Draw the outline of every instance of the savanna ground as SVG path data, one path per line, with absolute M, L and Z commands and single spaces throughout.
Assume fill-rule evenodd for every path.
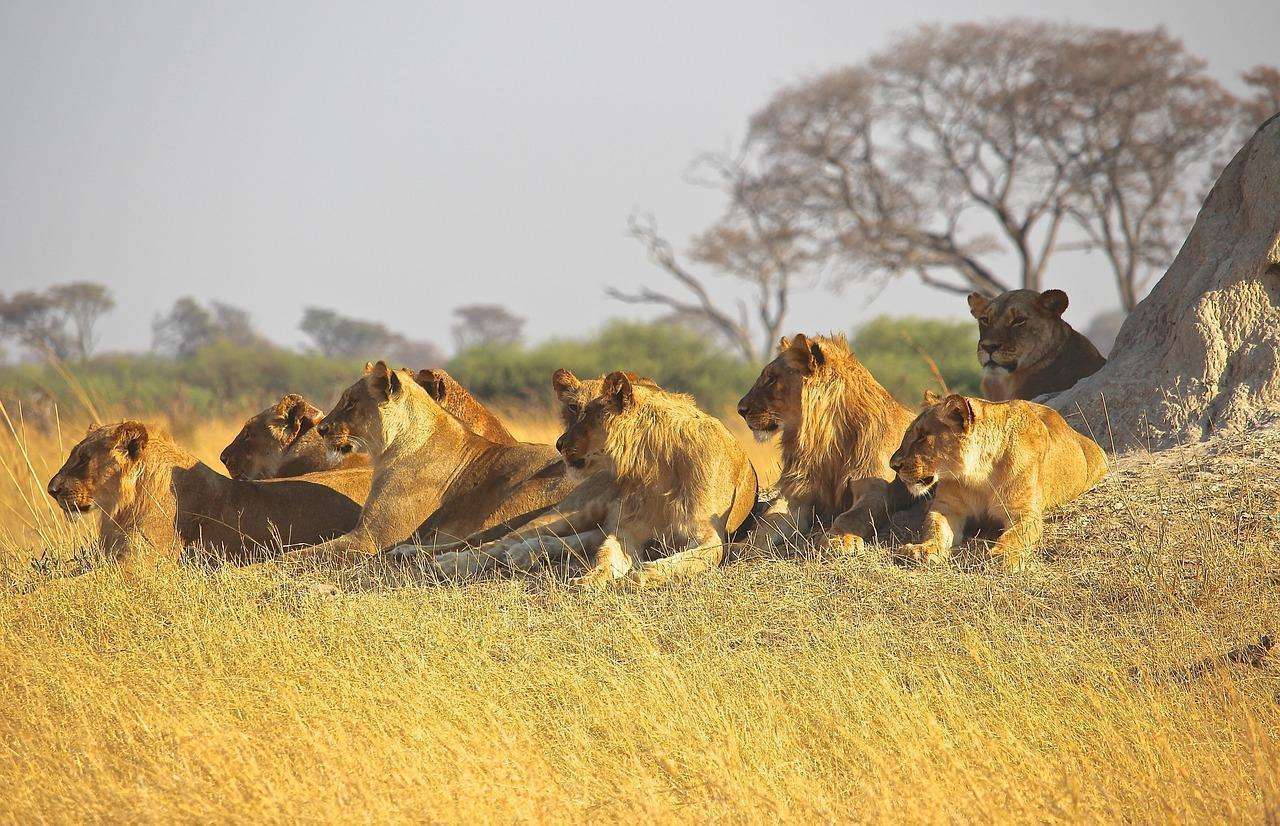
M 1280 430 L 1155 455 L 1127 457 L 1099 490 L 1052 518 L 1041 559 L 1018 573 L 900 568 L 869 558 L 770 560 L 731 565 L 692 583 L 653 593 L 582 594 L 549 580 L 403 588 L 293 601 L 259 599 L 280 577 L 269 568 L 205 572 L 175 567 L 98 567 L 78 577 L 54 578 L 30 560 L 69 558 L 75 537 L 42 490 L 81 429 L 63 426 L 63 437 L 26 433 L 17 421 L 0 446 L 5 472 L 0 488 L 0 821 L 18 823 L 76 820 L 257 821 L 833 820 L 886 821 L 1277 821 L 1280 817 L 1280 666 L 1237 649 L 1280 627 Z M 221 422 L 186 430 L 181 440 L 212 465 L 239 422 Z M 773 446 L 752 446 L 763 476 L 777 475 Z M 519 422 L 525 438 L 554 439 L 553 425 Z

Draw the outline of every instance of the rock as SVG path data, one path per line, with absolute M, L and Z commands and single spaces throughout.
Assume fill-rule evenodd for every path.
M 1206 199 L 1188 237 L 1168 271 L 1124 322 L 1105 368 L 1047 402 L 1107 449 L 1161 448 L 1206 439 L 1219 432 L 1240 432 L 1280 405 L 1280 118 L 1280 114 L 1265 122 L 1226 167 Z

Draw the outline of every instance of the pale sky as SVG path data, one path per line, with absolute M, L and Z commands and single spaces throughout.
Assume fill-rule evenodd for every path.
M 0 292 L 83 278 L 107 283 L 121 306 L 104 322 L 104 349 L 146 347 L 152 316 L 185 294 L 246 305 L 263 331 L 282 343 L 298 343 L 297 322 L 307 304 L 331 307 L 449 347 L 450 310 L 463 303 L 499 302 L 529 317 L 531 338 L 580 333 L 611 316 L 644 317 L 655 313 L 606 299 L 604 286 L 667 285 L 624 228 L 632 210 L 653 211 L 668 237 L 682 242 L 720 214 L 720 199 L 685 182 L 685 172 L 697 152 L 736 145 L 748 119 L 779 87 L 866 56 L 896 31 L 924 21 L 978 20 L 1016 15 L 1129 27 L 1166 26 L 1235 90 L 1239 70 L 1279 59 L 1280 2 L 1132 0 L 921 2 L 514 3 L 408 2 L 315 3 L 67 2 L 0 0 Z M 880 312 L 965 316 L 964 299 L 924 289 L 907 278 L 878 293 L 854 286 L 837 296 L 818 291 L 799 296 L 788 327 L 795 330 L 845 329 Z M 1100 259 L 1056 257 L 1046 280 L 1073 295 L 1067 318 L 1081 326 L 1116 296 Z

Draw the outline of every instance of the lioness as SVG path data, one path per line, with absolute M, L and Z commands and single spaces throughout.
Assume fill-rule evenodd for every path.
M 1072 328 L 1061 316 L 1068 306 L 1068 294 L 1055 288 L 1041 293 L 1032 290 L 1021 289 L 1006 292 L 992 299 L 975 292 L 968 296 L 969 309 L 979 325 L 978 359 L 983 369 L 981 389 L 988 400 L 1028 399 L 1069 389 L 1081 379 L 1098 371 L 1107 361 L 1086 337 Z
M 230 445 L 222 452 L 221 459 L 233 478 L 250 479 L 280 478 L 342 467 L 369 466 L 369 457 L 362 453 L 334 454 L 327 449 L 314 425 L 322 419 L 322 412 L 299 395 L 286 394 L 275 406 L 268 408 L 247 421 Z M 470 429 L 496 443 L 513 445 L 516 441 L 495 416 L 442 369 L 425 369 L 417 372 L 415 379 L 448 412 Z
M 613 470 L 618 493 L 604 519 L 605 539 L 596 554 L 594 567 L 576 582 L 585 585 L 601 585 L 626 578 L 642 586 L 654 586 L 710 569 L 721 563 L 729 537 L 751 516 L 758 495 L 756 472 L 739 444 L 720 421 L 698 409 L 691 398 L 633 382 L 621 371 L 607 375 L 599 396 L 591 400 L 556 443 L 568 466 L 580 469 L 602 463 Z M 654 540 L 680 549 L 675 554 L 645 562 L 644 547 Z
M 367 456 L 356 453 L 341 457 L 331 457 L 318 434 L 314 432 L 314 423 L 322 417 L 321 411 L 297 393 L 285 394 L 277 403 L 247 420 L 231 443 L 221 452 L 220 459 L 233 478 L 249 480 L 288 477 L 343 467 L 361 467 L 370 464 Z
M 549 446 L 524 443 L 497 444 L 477 434 L 446 412 L 407 370 L 393 371 L 381 360 L 345 392 L 317 427 L 329 450 L 341 455 L 363 449 L 373 460 L 373 482 L 357 525 L 348 533 L 322 545 L 290 554 L 295 563 L 310 557 L 349 561 L 387 549 L 414 537 L 415 543 L 439 546 L 500 524 L 518 527 L 546 507 L 562 500 L 574 487 L 556 451 Z
M 1057 412 L 1045 406 L 1020 400 L 995 403 L 952 394 L 942 399 L 926 393 L 926 406 L 909 428 L 892 459 L 893 469 L 913 493 L 936 491 L 927 516 L 922 542 L 898 547 L 900 557 L 917 561 L 946 558 L 973 531 L 998 533 L 990 553 L 1015 566 L 1042 535 L 1044 510 L 1075 498 L 1096 485 L 1107 473 L 1106 455 L 1094 441 L 1072 429 Z
M 852 352 L 843 336 L 813 337 L 798 334 L 791 339 L 781 338 L 778 356 L 768 364 L 736 408 L 757 439 L 764 441 L 780 431 L 782 467 L 778 488 L 789 512 L 786 520 L 769 519 L 772 545 L 816 537 L 826 531 L 825 542 L 846 549 L 885 527 L 890 514 L 909 506 L 916 500 L 895 479 L 888 461 L 914 415 L 873 378 Z M 779 530 L 778 521 L 789 522 L 790 531 Z
M 91 428 L 51 480 L 47 490 L 66 514 L 76 516 L 98 509 L 101 515 L 100 544 L 107 555 L 124 558 L 137 543 L 165 554 L 194 543 L 235 562 L 266 555 L 279 545 L 310 544 L 345 533 L 355 524 L 369 487 L 370 473 L 358 469 L 333 471 L 283 480 L 245 481 L 226 478 L 183 450 L 158 431 L 134 420 Z

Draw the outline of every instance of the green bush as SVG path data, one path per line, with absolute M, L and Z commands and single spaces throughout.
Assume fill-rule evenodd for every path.
M 880 316 L 858 327 L 850 340 L 853 351 L 878 380 L 899 400 L 913 409 L 918 404 L 925 389 L 941 390 L 925 356 L 933 360 L 950 390 L 970 395 L 978 395 L 981 373 L 976 356 L 977 327 L 972 321 Z

